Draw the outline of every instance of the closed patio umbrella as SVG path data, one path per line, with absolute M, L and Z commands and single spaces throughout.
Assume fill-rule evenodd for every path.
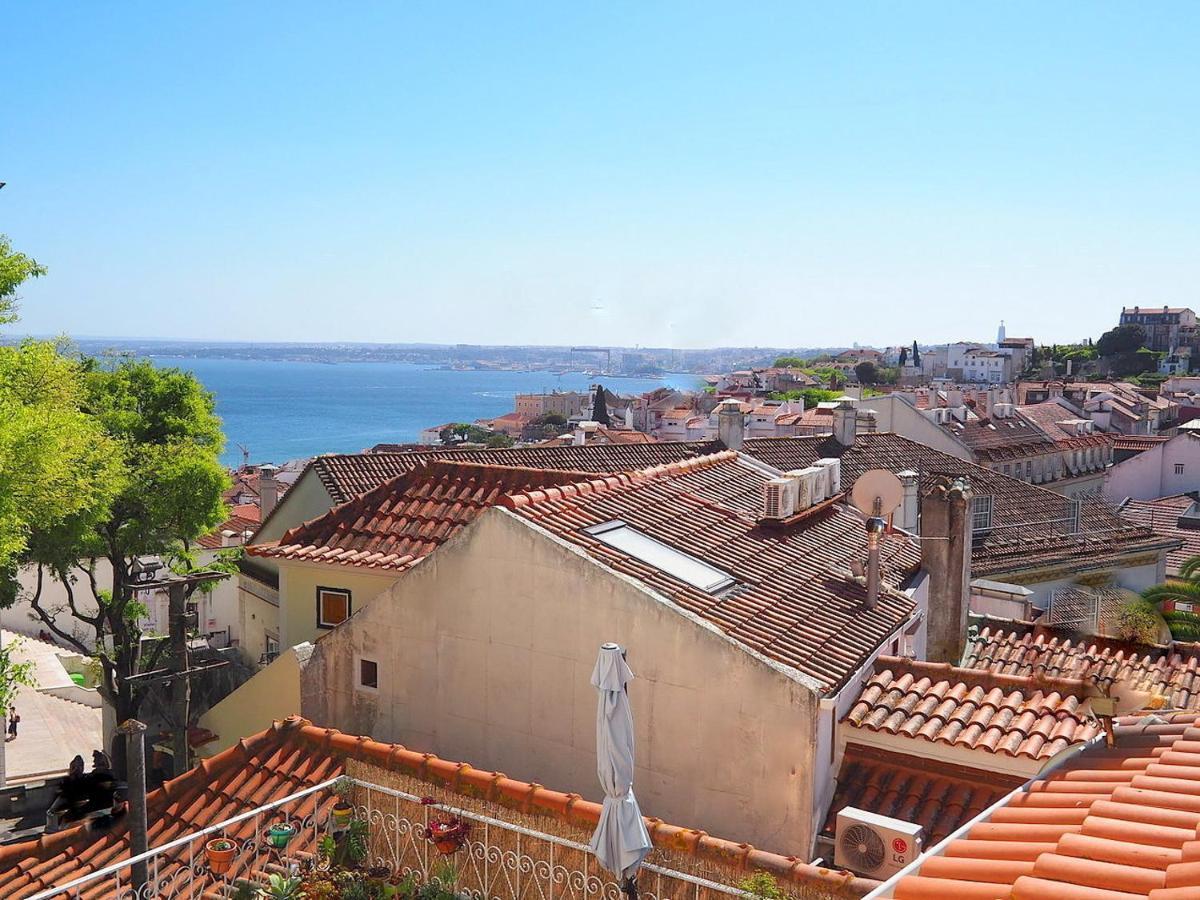
M 633 791 L 634 759 L 634 738 L 632 713 L 625 685 L 633 678 L 620 646 L 607 642 L 601 647 L 591 680 L 599 693 L 597 720 L 597 771 L 605 796 L 599 822 L 590 842 L 590 848 L 602 866 L 622 879 L 625 891 L 633 896 L 635 876 L 652 845 Z

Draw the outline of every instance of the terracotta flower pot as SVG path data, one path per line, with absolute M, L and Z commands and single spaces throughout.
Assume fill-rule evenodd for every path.
M 334 826 L 340 829 L 348 826 L 353 818 L 354 812 L 352 807 L 348 804 L 339 803 L 334 806 L 332 813 L 332 818 Z
M 223 838 L 217 838 L 207 842 L 205 846 L 206 861 L 209 869 L 214 875 L 223 875 L 229 870 L 236 852 L 236 845 L 230 840 Z
M 465 843 L 469 830 L 470 824 L 460 819 L 455 818 L 448 821 L 431 823 L 426 830 L 426 836 L 434 845 L 440 855 L 450 855 L 457 851 Z

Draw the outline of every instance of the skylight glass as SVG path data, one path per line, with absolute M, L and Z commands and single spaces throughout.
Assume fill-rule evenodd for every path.
M 673 548 L 634 529 L 622 520 L 614 520 L 585 530 L 603 543 L 705 592 L 716 593 L 734 584 L 735 580 L 731 575 L 696 558 Z

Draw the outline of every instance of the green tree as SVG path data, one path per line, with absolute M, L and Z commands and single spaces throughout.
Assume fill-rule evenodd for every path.
M 0 234 L 0 324 L 9 324 L 17 319 L 17 288 L 28 279 L 46 275 L 46 268 L 24 254 L 12 249 L 10 240 L 6 235 Z
M 455 423 L 440 430 L 439 436 L 444 444 L 451 445 L 465 443 L 476 443 L 483 444 L 495 433 L 481 426 L 469 423 Z
M 854 369 L 856 378 L 859 383 L 865 385 L 874 384 L 878 383 L 878 371 L 876 365 L 867 359 L 855 365 Z
M 921 365 L 920 354 L 917 342 L 915 339 L 912 345 L 912 366 L 918 367 Z
M 159 368 L 147 361 L 124 360 L 114 365 L 91 364 L 83 377 L 85 410 L 107 438 L 114 467 L 103 486 L 112 501 L 61 528 L 34 529 L 25 561 L 37 568 L 37 585 L 28 600 L 47 628 L 84 654 L 90 651 L 83 642 L 56 622 L 55 610 L 45 608 L 41 592 L 47 576 L 63 584 L 72 616 L 90 633 L 101 674 L 97 687 L 120 721 L 136 716 L 148 688 L 138 688 L 127 679 L 141 670 L 141 630 L 138 624 L 146 610 L 136 597 L 136 567 L 140 558 L 153 555 L 172 560 L 189 551 L 193 542 L 221 522 L 228 514 L 221 495 L 230 482 L 218 459 L 224 440 L 211 396 L 191 374 L 172 368 Z M 111 569 L 112 587 L 104 588 L 96 571 L 101 560 Z M 116 763 L 123 769 L 123 741 L 113 747 Z
M 776 358 L 773 365 L 778 368 L 805 368 L 808 364 L 806 361 L 798 357 L 790 356 L 785 356 Z
M 1147 589 L 1141 595 L 1143 599 L 1161 610 L 1168 604 L 1193 604 L 1200 608 L 1200 555 L 1190 557 L 1181 565 L 1178 577 Z M 1170 609 L 1161 613 L 1174 639 L 1184 641 L 1200 641 L 1200 613 Z
M 606 426 L 610 424 L 610 420 L 607 403 L 606 392 L 602 385 L 597 385 L 593 399 L 592 420 Z
M 33 661 L 19 661 L 13 657 L 13 651 L 21 645 L 21 639 L 17 638 L 0 647 L 0 711 L 6 712 L 12 705 L 19 686 L 36 687 L 35 668 Z
M 503 448 L 512 447 L 515 443 L 514 439 L 503 433 L 497 432 L 490 435 L 485 442 L 486 447 L 491 448 Z
M 1118 326 L 1104 333 L 1096 343 L 1095 349 L 1101 357 L 1108 357 L 1120 354 L 1136 352 L 1145 342 L 1146 338 L 1145 329 L 1141 325 L 1132 324 Z

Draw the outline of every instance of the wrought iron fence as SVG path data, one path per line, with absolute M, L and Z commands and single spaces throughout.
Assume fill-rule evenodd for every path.
M 359 781 L 355 806 L 357 815 L 368 823 L 368 857 L 370 864 L 400 875 L 412 875 L 421 883 L 434 882 L 472 900 L 619 900 L 625 896 L 618 880 L 598 864 L 586 845 L 459 808 L 440 804 L 397 790 Z M 638 896 L 644 900 L 715 900 L 720 897 L 746 895 L 735 888 L 647 862 L 638 875 Z M 452 817 L 468 824 L 466 839 L 455 852 L 442 856 L 430 835 L 430 825 Z
M 353 780 L 355 815 L 367 823 L 367 855 L 362 865 L 422 884 L 434 883 L 459 896 L 473 900 L 621 900 L 625 895 L 617 878 L 599 866 L 590 850 L 581 843 L 375 784 Z M 296 872 L 302 859 L 311 860 L 320 840 L 331 829 L 332 789 L 336 778 L 170 842 L 33 896 L 29 899 L 103 897 L 118 900 L 199 900 L 206 895 L 232 897 L 239 882 L 263 882 L 268 873 Z M 639 872 L 638 896 L 644 900 L 709 900 L 746 894 L 733 887 L 648 862 Z M 453 849 L 436 845 L 429 826 L 450 820 L 466 823 L 465 836 Z M 220 837 L 231 841 L 234 851 L 226 869 L 205 850 L 209 842 Z

